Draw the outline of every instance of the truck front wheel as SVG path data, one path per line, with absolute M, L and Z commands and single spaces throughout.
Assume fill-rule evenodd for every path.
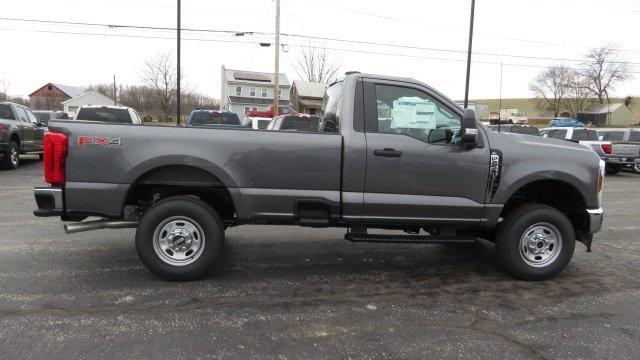
M 193 280 L 209 274 L 218 259 L 221 252 L 224 239 L 223 223 L 214 209 L 200 199 L 186 196 L 177 196 L 160 201 L 147 210 L 140 221 L 136 234 L 136 248 L 138 255 L 147 268 L 156 275 L 166 280 Z
M 526 204 L 515 209 L 507 215 L 500 226 L 496 235 L 496 252 L 499 260 L 506 269 L 515 277 L 525 280 L 546 280 L 554 277 L 562 271 L 568 264 L 572 257 L 575 245 L 575 233 L 571 222 L 563 213 L 550 206 L 538 204 Z

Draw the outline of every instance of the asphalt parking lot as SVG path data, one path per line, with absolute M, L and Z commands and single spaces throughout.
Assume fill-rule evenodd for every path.
M 343 239 L 344 230 L 288 227 L 246 226 L 228 230 L 223 260 L 213 277 L 197 282 L 163 282 L 147 271 L 138 260 L 133 244 L 134 230 L 109 230 L 65 235 L 57 218 L 35 218 L 31 213 L 34 207 L 32 186 L 42 184 L 39 160 L 25 160 L 17 171 L 0 171 L 0 358 L 65 358 L 269 358 L 288 359 L 311 358 L 523 358 L 639 358 L 640 339 L 640 176 L 628 173 L 607 177 L 605 195 L 606 220 L 590 254 L 579 243 L 570 267 L 556 279 L 539 283 L 516 281 L 501 271 L 494 261 L 492 246 L 482 243 L 468 246 L 351 244 Z

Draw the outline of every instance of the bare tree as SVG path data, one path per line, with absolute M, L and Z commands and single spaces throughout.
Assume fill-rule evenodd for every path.
M 592 106 L 594 101 L 591 95 L 592 95 L 591 91 L 589 88 L 589 80 L 577 71 L 569 71 L 569 87 L 565 99 L 562 103 L 562 106 L 570 112 L 571 116 L 577 117 L 577 113 L 585 110 Z
M 301 53 L 294 68 L 300 78 L 309 82 L 328 83 L 333 81 L 340 67 L 339 65 L 331 60 L 326 50 L 310 46 L 302 49 Z
M 177 83 L 177 72 L 170 53 L 159 54 L 155 57 L 146 61 L 142 77 L 143 82 L 154 90 L 158 101 L 160 103 L 162 111 L 165 117 L 169 114 L 173 102 L 176 95 Z
M 583 73 L 585 77 L 589 79 L 589 89 L 591 93 L 597 97 L 599 103 L 603 104 L 605 99 L 608 100 L 610 91 L 613 90 L 617 83 L 622 82 L 631 78 L 631 74 L 629 64 L 621 60 L 619 56 L 619 50 L 610 44 L 602 47 L 591 49 L 587 55 L 583 66 L 584 68 Z
M 553 113 L 554 116 L 558 116 L 561 107 L 565 97 L 571 86 L 571 79 L 570 70 L 564 66 L 552 66 L 540 73 L 529 86 L 530 90 L 535 93 L 536 97 L 538 100 L 538 106 Z
M 0 79 L 0 99 L 4 101 L 7 101 L 8 97 L 8 89 L 9 89 L 11 85 L 11 81 L 10 81 L 6 79 Z

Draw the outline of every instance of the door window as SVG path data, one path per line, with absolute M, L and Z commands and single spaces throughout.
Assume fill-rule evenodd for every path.
M 456 143 L 460 141 L 461 117 L 446 106 L 420 90 L 398 86 L 384 85 L 376 85 L 377 127 L 377 132 L 381 133 L 400 134 L 410 136 L 430 144 L 436 144 L 443 145 Z

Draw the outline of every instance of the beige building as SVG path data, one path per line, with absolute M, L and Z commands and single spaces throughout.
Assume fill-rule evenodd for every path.
M 291 90 L 291 100 L 293 108 L 298 112 L 314 115 L 319 113 L 322 102 L 327 85 L 326 84 L 301 81 L 294 81 Z

